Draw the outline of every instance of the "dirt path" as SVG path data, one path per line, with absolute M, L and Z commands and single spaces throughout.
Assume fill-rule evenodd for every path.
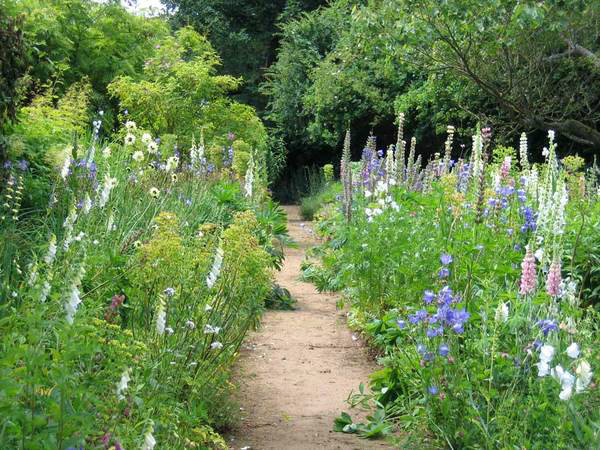
M 289 290 L 298 303 L 296 311 L 267 311 L 261 329 L 247 338 L 238 366 L 242 383 L 240 391 L 240 403 L 243 408 L 241 425 L 229 443 L 233 450 L 249 447 L 253 450 L 363 450 L 391 448 L 382 441 L 366 441 L 355 436 L 332 432 L 333 419 L 344 410 L 349 411 L 345 400 L 352 389 L 356 390 L 361 382 L 366 382 L 374 367 L 365 350 L 346 327 L 344 314 L 336 309 L 336 296 L 319 294 L 312 285 L 298 280 L 305 249 L 315 243 L 300 218 L 297 207 L 287 207 L 290 234 L 299 244 L 299 249 L 287 249 L 284 268 L 277 276 L 277 281 Z

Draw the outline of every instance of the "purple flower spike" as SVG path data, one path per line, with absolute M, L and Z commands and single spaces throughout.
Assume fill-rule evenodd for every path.
M 542 320 L 537 323 L 537 324 L 541 329 L 545 337 L 546 336 L 547 336 L 550 331 L 554 331 L 558 329 L 558 328 L 555 322 L 551 320 Z
M 445 357 L 447 356 L 449 352 L 449 348 L 447 344 L 441 344 L 438 349 L 439 355 Z
M 424 293 L 423 299 L 426 304 L 430 304 L 433 300 L 435 297 L 435 293 L 429 290 L 426 290 Z
M 452 256 L 448 254 L 442 254 L 440 258 L 441 263 L 446 266 L 447 265 L 451 264 L 453 260 Z
M 446 268 L 442 268 L 438 273 L 438 277 L 441 279 L 446 278 L 450 275 L 450 271 Z

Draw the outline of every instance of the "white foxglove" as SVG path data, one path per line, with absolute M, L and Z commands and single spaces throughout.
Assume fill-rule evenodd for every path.
M 585 360 L 581 360 L 576 369 L 576 373 L 577 377 L 576 382 L 576 392 L 579 393 L 584 391 L 588 386 L 591 382 L 592 377 L 593 373 L 592 373 L 590 364 Z
M 153 435 L 153 430 L 154 432 L 153 426 L 150 426 L 147 432 L 145 433 L 144 438 L 144 442 L 141 448 L 141 450 L 153 450 L 156 445 L 156 441 Z
M 219 247 L 216 252 L 215 258 L 210 272 L 206 279 L 206 282 L 209 289 L 213 287 L 220 273 L 223 260 L 223 250 Z
M 160 298 L 157 310 L 156 326 L 156 330 L 158 334 L 159 335 L 163 335 L 165 331 L 166 321 L 166 314 L 164 306 L 164 301 Z
M 508 320 L 509 314 L 509 309 L 507 304 L 505 303 L 500 303 L 497 308 L 496 310 L 495 317 L 496 322 L 505 322 Z
M 567 355 L 571 358 L 575 359 L 579 357 L 580 351 L 579 347 L 577 343 L 572 343 L 566 350 Z
M 119 400 L 123 400 L 125 398 L 123 394 L 123 393 L 128 387 L 128 383 L 131 379 L 129 374 L 131 370 L 132 369 L 126 369 L 123 373 L 121 378 L 117 386 L 116 393 L 117 391 L 117 396 Z
M 51 265 L 55 258 L 57 250 L 57 239 L 56 237 L 53 233 L 50 238 L 50 242 L 49 244 L 48 251 L 44 259 L 46 263 L 46 264 Z

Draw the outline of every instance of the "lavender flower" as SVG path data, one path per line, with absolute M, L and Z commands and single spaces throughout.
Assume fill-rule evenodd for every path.
M 445 266 L 446 266 L 452 263 L 453 259 L 451 255 L 447 254 L 442 254 L 440 258 L 441 263 Z
M 550 333 L 548 332 L 554 331 L 558 329 L 557 325 L 554 321 L 546 319 L 544 320 L 539 320 L 537 324 L 540 328 L 545 336 L 546 336 Z
M 430 290 L 426 290 L 424 293 L 423 299 L 426 304 L 430 304 L 433 300 L 435 298 L 435 294 L 431 291 Z

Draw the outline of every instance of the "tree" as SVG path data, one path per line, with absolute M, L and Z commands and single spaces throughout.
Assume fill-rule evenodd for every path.
M 495 121 L 501 129 L 509 133 L 520 129 L 555 130 L 573 142 L 595 148 L 600 148 L 600 132 L 598 128 L 600 117 L 600 28 L 598 24 L 600 13 L 597 0 L 579 0 L 566 2 L 558 0 L 541 2 L 509 0 L 491 0 L 484 2 L 472 0 L 456 0 L 441 2 L 434 0 L 392 0 L 384 2 L 404 17 L 410 17 L 392 32 L 403 45 L 398 47 L 395 56 L 431 73 L 447 72 L 480 90 L 498 105 Z
M 4 11 L 4 7 L 0 3 L 0 167 L 4 164 L 7 156 L 6 151 L 6 143 L 3 132 L 6 129 L 7 123 L 14 120 L 16 116 L 18 100 L 18 81 L 24 73 L 25 69 L 25 47 L 20 26 L 20 20 L 7 16 Z
M 90 0 L 4 0 L 6 13 L 13 17 L 23 16 L 22 31 L 27 50 L 27 61 L 30 84 L 25 101 L 31 99 L 52 85 L 54 95 L 61 95 L 73 84 L 85 78 L 90 82 L 94 91 L 91 100 L 95 109 L 105 111 L 105 123 L 111 124 L 111 111 L 116 105 L 110 103 L 106 88 L 115 76 L 121 75 L 138 76 L 148 55 L 152 53 L 155 41 L 169 33 L 168 24 L 161 18 L 146 18 L 133 15 L 115 1 L 100 3 Z
M 238 138 L 258 149 L 264 150 L 267 138 L 265 129 L 252 107 L 231 100 L 226 96 L 238 87 L 240 80 L 230 76 L 216 74 L 220 59 L 206 38 L 188 27 L 176 31 L 175 36 L 166 37 L 157 45 L 153 55 L 146 62 L 141 80 L 135 79 L 129 76 L 118 76 L 108 87 L 109 93 L 120 100 L 121 107 L 128 110 L 131 117 L 142 127 L 152 131 L 154 135 L 173 134 L 183 137 L 190 137 L 194 134 L 199 138 L 201 131 L 209 142 L 224 143 L 227 135 L 232 132 Z
M 264 109 L 266 101 L 258 89 L 259 84 L 263 81 L 264 71 L 274 60 L 279 38 L 278 31 L 279 24 L 287 21 L 304 11 L 311 10 L 327 2 L 323 0 L 273 0 L 269 1 L 255 0 L 246 1 L 238 0 L 161 0 L 173 13 L 172 22 L 175 28 L 190 25 L 198 32 L 207 36 L 215 49 L 223 59 L 222 73 L 229 74 L 243 79 L 244 83 L 239 89 L 238 100 L 253 105 L 260 111 Z

